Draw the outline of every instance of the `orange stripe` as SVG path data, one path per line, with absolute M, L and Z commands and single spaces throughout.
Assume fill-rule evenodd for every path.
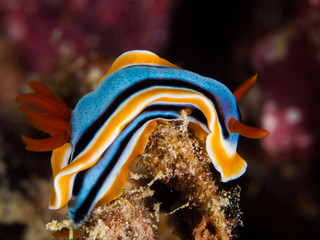
M 203 111 L 209 122 L 211 122 L 213 117 L 210 109 L 202 99 L 198 99 L 194 97 L 205 97 L 197 92 L 189 90 L 162 88 L 153 88 L 155 89 L 150 89 L 134 97 L 122 107 L 115 116 L 112 116 L 107 126 L 105 126 L 103 131 L 98 136 L 94 144 L 61 171 L 58 175 L 56 180 L 55 189 L 61 192 L 62 186 L 69 183 L 71 178 L 75 173 L 89 168 L 97 162 L 100 156 L 97 157 L 92 161 L 88 163 L 88 159 L 92 158 L 97 153 L 99 149 L 102 149 L 104 144 L 108 141 L 110 137 L 114 134 L 118 135 L 122 130 L 137 114 L 127 119 L 126 118 L 134 112 L 137 108 L 141 111 L 150 104 L 158 101 L 165 102 L 181 102 L 179 103 L 187 102 L 198 106 Z M 157 98 L 151 101 L 143 102 L 151 97 L 159 95 L 160 94 L 170 94 L 178 96 L 183 96 L 190 95 L 190 96 L 179 99 L 171 97 L 161 97 L 161 95 Z M 64 207 L 69 200 L 70 196 L 65 196 L 61 203 Z
M 130 167 L 133 162 L 138 156 L 142 154 L 148 141 L 148 139 L 149 135 L 153 132 L 157 125 L 157 120 L 156 120 L 149 122 L 145 129 L 139 138 L 126 162 L 121 168 L 121 170 L 117 176 L 114 180 L 112 185 L 109 189 L 104 195 L 98 202 L 97 205 L 104 205 L 109 202 L 116 198 L 121 194 L 126 183 L 128 174 L 130 169 Z
M 144 65 L 142 64 L 149 65 L 158 65 L 167 66 L 175 68 L 180 68 L 166 60 L 161 58 L 156 55 L 146 51 L 132 51 L 130 52 L 125 53 L 117 58 L 112 65 L 109 70 L 100 80 L 98 84 L 99 85 L 107 76 L 116 71 L 127 66 L 134 65 Z
M 197 124 L 193 122 L 189 122 L 189 123 L 188 127 L 193 130 L 195 135 L 200 138 L 204 138 L 208 136 L 208 132 L 203 129 L 202 127 Z
M 64 162 L 68 163 L 65 160 L 65 158 L 69 158 L 72 148 L 72 144 L 70 143 L 65 143 L 64 145 L 59 148 L 55 149 L 52 153 L 51 160 L 51 165 L 53 173 L 53 179 L 64 166 Z M 65 165 L 67 165 L 66 163 Z
M 197 105 L 203 111 L 209 122 L 211 122 L 211 115 L 210 110 L 206 104 L 202 100 L 192 97 L 195 96 L 203 96 L 196 92 L 188 90 L 179 90 L 164 88 L 158 88 L 154 89 L 148 90 L 131 99 L 117 114 L 110 119 L 108 126 L 105 126 L 103 131 L 100 135 L 96 140 L 94 145 L 90 148 L 82 155 L 73 162 L 74 164 L 79 163 L 84 163 L 86 159 L 90 158 L 96 151 L 96 149 L 101 147 L 106 141 L 115 131 L 116 128 L 119 133 L 135 116 L 133 116 L 128 119 L 125 119 L 139 108 L 142 110 L 147 106 L 158 101 L 165 102 L 176 102 L 180 103 L 187 102 L 191 104 Z M 150 99 L 150 97 L 161 94 L 161 93 L 170 94 L 179 96 L 188 95 L 194 95 L 187 98 L 179 99 L 167 97 L 159 97 L 152 101 L 147 102 L 143 103 L 146 99 Z M 119 122 L 121 124 L 119 127 Z
M 62 147 L 55 149 L 52 153 L 51 160 L 51 164 L 53 175 L 53 179 L 54 179 L 61 169 L 67 165 L 68 161 L 67 161 L 71 153 L 72 148 L 72 144 L 70 143 L 65 143 Z M 54 208 L 55 205 L 56 207 L 57 201 L 56 194 L 54 190 L 55 189 L 53 189 L 50 200 L 49 205 L 50 208 Z M 65 184 L 63 187 L 65 188 L 60 193 L 69 192 L 69 184 Z
M 212 133 L 207 137 L 211 138 L 211 144 L 210 148 L 212 149 L 213 155 L 214 155 L 212 160 L 216 161 L 215 162 L 214 164 L 217 169 L 221 168 L 222 181 L 226 181 L 230 180 L 234 178 L 234 176 L 238 176 L 243 172 L 246 167 L 246 161 L 240 157 L 237 153 L 230 157 L 225 150 L 222 144 L 221 139 L 221 130 L 218 122 L 216 119 L 214 126 L 214 133 Z M 218 166 L 217 168 L 216 166 L 217 164 Z

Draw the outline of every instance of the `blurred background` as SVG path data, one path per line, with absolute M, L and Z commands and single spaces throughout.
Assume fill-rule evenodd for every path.
M 225 187 L 239 184 L 242 189 L 240 203 L 244 226 L 238 229 L 240 239 L 317 239 L 320 235 L 320 149 L 319 140 L 320 116 L 320 0 L 243 0 L 239 1 L 223 0 L 202 1 L 180 0 L 116 0 L 0 0 L 0 7 L 0 239 L 47 239 L 44 225 L 54 217 L 58 219 L 59 213 L 47 210 L 51 187 L 50 153 L 33 153 L 25 150 L 20 137 L 21 133 L 31 136 L 39 135 L 24 122 L 23 115 L 16 110 L 15 97 L 29 89 L 26 83 L 31 80 L 43 82 L 61 96 L 72 109 L 83 95 L 94 89 L 99 78 L 104 75 L 115 58 L 125 51 L 136 49 L 150 50 L 181 67 L 221 81 L 232 91 L 247 78 L 258 72 L 258 84 L 239 104 L 243 121 L 247 124 L 270 130 L 270 136 L 263 140 L 239 139 L 238 151 L 248 162 L 247 172 L 238 180 L 228 183 Z

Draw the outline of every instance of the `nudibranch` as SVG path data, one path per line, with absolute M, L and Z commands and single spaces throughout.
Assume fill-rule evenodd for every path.
M 184 70 L 148 51 L 138 50 L 127 52 L 118 57 L 108 72 L 100 81 L 96 89 L 82 98 L 72 111 L 60 98 L 44 85 L 34 82 L 29 83 L 35 92 L 18 96 L 17 102 L 24 105 L 20 108 L 30 119 L 30 124 L 36 128 L 52 136 L 40 140 L 22 136 L 27 149 L 33 151 L 53 151 L 51 159 L 53 175 L 53 190 L 49 205 L 49 209 L 58 209 L 68 205 L 70 218 L 77 223 L 84 219 L 94 206 L 107 203 L 118 197 L 122 193 L 131 164 L 144 150 L 151 132 L 155 129 L 158 121 L 167 121 L 181 119 L 181 111 L 185 110 L 189 115 L 189 121 L 201 131 L 206 132 L 206 150 L 215 168 L 221 175 L 221 181 L 226 182 L 237 178 L 245 172 L 247 164 L 236 152 L 239 134 L 251 138 L 261 138 L 269 134 L 264 130 L 247 126 L 240 122 L 237 101 L 245 95 L 255 84 L 256 76 L 249 79 L 244 83 L 233 93 L 223 84 L 211 78 L 201 76 L 195 73 Z

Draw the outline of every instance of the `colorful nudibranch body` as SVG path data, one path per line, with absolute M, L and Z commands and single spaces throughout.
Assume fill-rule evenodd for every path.
M 223 84 L 211 78 L 204 77 L 176 66 L 150 52 L 140 50 L 125 53 L 118 58 L 111 67 L 109 71 L 101 80 L 97 88 L 82 98 L 71 113 L 69 137 L 67 142 L 60 142 L 59 148 L 53 147 L 52 164 L 54 183 L 54 187 L 49 206 L 52 209 L 59 209 L 68 204 L 70 218 L 76 222 L 83 220 L 95 205 L 108 203 L 120 195 L 124 187 L 131 163 L 142 153 L 147 143 L 149 134 L 153 131 L 159 121 L 164 121 L 181 119 L 181 111 L 186 109 L 189 114 L 189 120 L 208 134 L 206 138 L 206 149 L 214 167 L 221 173 L 221 180 L 225 182 L 239 177 L 245 172 L 247 164 L 236 152 L 239 134 L 249 137 L 258 138 L 266 136 L 266 131 L 246 126 L 240 123 L 238 110 L 236 101 L 240 98 L 254 85 L 255 77 L 250 79 L 233 93 Z M 25 139 L 30 150 L 42 150 L 35 142 L 41 140 Z M 46 113 L 49 110 L 42 108 L 39 104 L 35 106 Z M 35 105 L 32 101 L 20 100 L 20 102 Z M 33 118 L 29 116 L 35 123 L 37 119 Z

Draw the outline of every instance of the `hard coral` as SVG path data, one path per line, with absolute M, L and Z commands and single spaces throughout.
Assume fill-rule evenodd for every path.
M 238 204 L 239 196 L 239 188 L 229 193 L 218 189 L 210 160 L 205 150 L 205 136 L 196 136 L 188 126 L 188 121 L 185 116 L 183 121 L 160 122 L 149 138 L 148 144 L 143 155 L 136 160 L 132 167 L 128 182 L 121 196 L 117 199 L 104 206 L 94 209 L 87 220 L 79 228 L 88 239 L 158 239 L 168 235 L 167 230 L 162 228 L 163 223 L 157 224 L 159 219 L 169 222 L 164 226 L 173 226 L 173 233 L 183 239 L 229 239 L 233 237 L 233 229 L 241 222 Z
M 147 206 L 143 197 L 143 193 L 137 192 L 133 194 L 129 194 L 119 198 L 111 203 L 94 209 L 85 225 L 85 231 L 86 239 L 122 239 L 126 240 L 135 239 L 158 239 L 157 234 L 156 215 L 155 211 Z M 149 194 L 153 194 L 151 190 L 146 190 Z

